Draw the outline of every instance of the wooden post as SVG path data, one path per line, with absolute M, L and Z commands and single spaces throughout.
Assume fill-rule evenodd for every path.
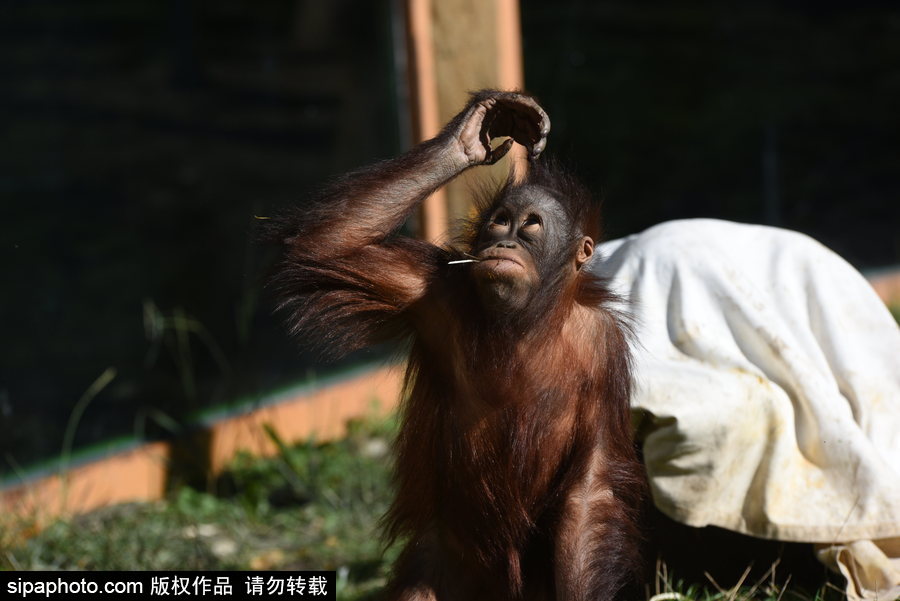
M 437 90 L 435 76 L 430 0 L 409 0 L 407 9 L 408 41 L 413 119 L 413 133 L 417 142 L 431 138 L 438 133 L 441 125 L 438 110 Z M 420 213 L 420 238 L 437 243 L 446 230 L 448 220 L 447 211 L 446 190 L 440 189 L 424 201 Z
M 521 41 L 518 0 L 407 0 L 407 19 L 410 60 L 410 74 L 416 142 L 429 138 L 465 104 L 469 92 L 484 88 L 519 89 L 523 87 Z M 472 188 L 481 187 L 490 180 L 505 181 L 511 163 L 505 160 L 492 168 L 470 171 L 427 200 L 423 205 L 420 236 L 431 241 L 440 241 L 447 230 L 449 221 L 467 215 Z M 521 173 L 524 162 L 524 153 L 510 154 L 517 174 Z
M 498 87 L 502 89 L 524 89 L 524 72 L 521 30 L 521 20 L 519 6 L 519 0 L 496 0 L 497 10 L 497 33 Z M 516 179 L 522 178 L 527 170 L 527 156 L 524 148 L 516 144 L 507 156 L 512 162 Z

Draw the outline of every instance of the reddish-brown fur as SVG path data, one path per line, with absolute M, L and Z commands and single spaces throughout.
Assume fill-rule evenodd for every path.
M 626 327 L 605 284 L 586 270 L 569 270 L 574 249 L 541 285 L 528 309 L 510 317 L 490 314 L 481 307 L 467 265 L 447 265 L 473 248 L 477 228 L 454 250 L 391 235 L 424 194 L 454 175 L 440 174 L 424 184 L 420 181 L 449 161 L 446 138 L 439 137 L 405 156 L 336 181 L 312 208 L 282 221 L 278 234 L 286 243 L 286 256 L 275 282 L 294 333 L 311 333 L 341 353 L 386 339 L 408 340 L 410 345 L 402 423 L 396 446 L 396 498 L 385 519 L 387 538 L 408 540 L 387 590 L 390 599 L 612 599 L 638 565 L 637 513 L 642 497 L 642 480 L 631 437 L 628 407 L 631 385 Z M 591 229 L 596 207 L 565 179 L 539 169 L 531 183 L 555 190 L 570 217 L 582 233 Z

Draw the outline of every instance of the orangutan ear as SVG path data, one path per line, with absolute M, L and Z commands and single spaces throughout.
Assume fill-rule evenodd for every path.
M 594 241 L 588 236 L 584 236 L 577 253 L 575 261 L 576 265 L 576 269 L 580 269 L 582 265 L 592 257 L 594 249 Z

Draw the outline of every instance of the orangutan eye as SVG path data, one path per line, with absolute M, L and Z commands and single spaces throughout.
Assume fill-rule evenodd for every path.
M 492 223 L 499 226 L 505 226 L 509 225 L 509 218 L 504 214 L 498 214 L 493 218 Z
M 523 223 L 523 227 L 525 227 L 537 225 L 541 225 L 541 220 L 539 216 L 533 214 L 529 215 Z

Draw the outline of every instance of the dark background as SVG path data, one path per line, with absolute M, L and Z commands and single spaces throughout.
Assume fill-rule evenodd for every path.
M 0 3 L 0 243 L 0 341 L 0 476 L 57 454 L 75 403 L 107 367 L 118 375 L 87 407 L 74 439 L 78 448 L 126 435 L 147 438 L 171 435 L 203 411 L 244 401 L 257 402 L 277 389 L 328 369 L 302 353 L 283 333 L 261 286 L 270 251 L 254 242 L 256 219 L 302 198 L 327 177 L 400 151 L 407 145 L 403 85 L 393 53 L 401 30 L 388 1 L 227 0 L 211 3 L 170 0 L 21 1 Z M 606 202 L 608 235 L 615 238 L 668 219 L 702 216 L 778 225 L 812 234 L 862 269 L 900 263 L 900 9 L 890 2 L 650 3 L 523 0 L 522 9 L 527 87 L 541 98 L 554 124 L 548 149 L 568 159 Z

